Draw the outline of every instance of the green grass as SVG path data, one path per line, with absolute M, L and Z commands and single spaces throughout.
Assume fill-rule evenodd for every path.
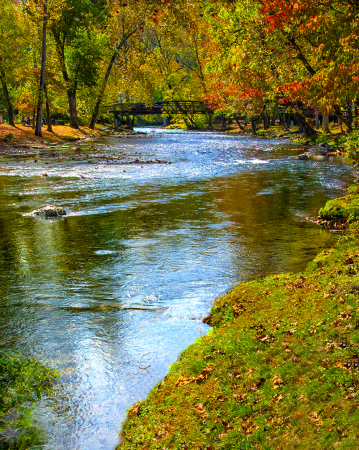
M 349 193 L 343 197 L 335 199 L 328 201 L 324 208 L 320 208 L 319 213 L 320 221 L 324 224 L 326 222 L 337 227 L 341 228 L 352 222 L 359 220 L 359 185 L 354 185 L 349 188 Z
M 164 380 L 152 390 L 147 400 L 131 406 L 121 434 L 123 441 L 117 448 L 122 450 L 149 449 L 239 449 L 346 449 L 358 448 L 359 394 L 359 285 L 359 223 L 353 221 L 334 248 L 320 253 L 302 273 L 277 275 L 239 285 L 228 294 L 216 300 L 208 320 L 215 327 L 183 352 Z M 348 195 L 348 204 L 358 193 L 358 187 L 353 187 Z

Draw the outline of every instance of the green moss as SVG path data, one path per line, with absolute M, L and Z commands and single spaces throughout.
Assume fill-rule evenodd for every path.
M 321 220 L 325 220 L 333 222 L 349 223 L 350 222 L 357 221 L 359 218 L 359 185 L 354 185 L 350 187 L 348 194 L 342 197 L 328 201 L 326 205 L 319 210 L 319 216 Z
M 216 327 L 184 351 L 164 380 L 153 389 L 147 400 L 131 407 L 121 434 L 124 441 L 117 448 L 122 450 L 149 449 L 295 449 L 356 448 L 357 437 L 359 381 L 359 252 L 359 224 L 352 219 L 351 224 L 334 248 L 320 253 L 302 273 L 277 275 L 239 285 L 226 295 L 216 300 L 211 311 L 211 323 Z M 359 187 L 354 185 L 342 202 L 355 202 Z

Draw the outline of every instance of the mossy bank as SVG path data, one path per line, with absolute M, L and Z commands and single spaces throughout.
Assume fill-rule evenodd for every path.
M 154 449 L 212 450 L 217 449 L 358 449 L 359 393 L 359 227 L 356 214 L 348 207 L 358 200 L 358 189 L 353 187 L 348 195 L 329 204 L 321 213 L 330 209 L 330 220 L 348 226 L 334 248 L 323 252 L 301 273 L 272 276 L 242 284 L 215 302 L 209 317 L 213 329 L 183 352 L 164 380 L 153 389 L 147 399 L 131 407 L 121 433 L 122 441 L 117 450 Z

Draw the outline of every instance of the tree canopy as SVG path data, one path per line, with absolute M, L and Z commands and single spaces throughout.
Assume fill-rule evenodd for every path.
M 121 100 L 151 103 L 156 100 L 203 100 L 219 114 L 226 116 L 245 116 L 251 119 L 280 113 L 284 110 L 292 111 L 305 132 L 308 109 L 337 115 L 350 131 L 358 108 L 359 61 L 358 26 L 359 5 L 349 0 L 301 0 L 293 2 L 288 0 L 230 0 L 218 2 L 213 0 L 173 2 L 168 0 L 146 0 L 126 1 L 100 0 L 93 2 L 86 0 L 0 0 L 3 12 L 0 21 L 0 78 L 2 86 L 0 108 L 6 112 L 10 124 L 14 124 L 14 110 L 18 121 L 21 115 L 34 115 L 36 107 L 46 103 L 52 113 L 66 115 L 72 128 L 87 123 L 93 128 L 101 115 L 103 104 L 112 104 Z M 189 124 L 194 118 L 187 117 Z

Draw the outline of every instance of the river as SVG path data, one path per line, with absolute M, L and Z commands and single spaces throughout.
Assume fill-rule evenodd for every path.
M 145 397 L 153 385 L 162 379 L 180 352 L 209 328 L 199 320 L 207 315 L 214 299 L 240 282 L 273 273 L 299 270 L 322 249 L 332 245 L 337 237 L 306 220 L 306 215 L 313 215 L 328 199 L 341 195 L 353 179 L 353 169 L 341 159 L 335 157 L 325 161 L 300 161 L 287 158 L 303 151 L 285 142 L 212 133 L 157 130 L 148 131 L 148 136 L 112 137 L 67 146 L 61 150 L 39 150 L 35 156 L 17 155 L 0 157 L 0 331 L 0 349 L 32 356 L 60 371 L 61 381 L 56 385 L 54 395 L 40 403 L 35 415 L 47 438 L 46 450 L 111 450 L 119 443 L 118 433 L 129 405 Z M 59 220 L 43 220 L 28 213 L 47 204 L 61 205 L 68 211 L 67 217 Z

